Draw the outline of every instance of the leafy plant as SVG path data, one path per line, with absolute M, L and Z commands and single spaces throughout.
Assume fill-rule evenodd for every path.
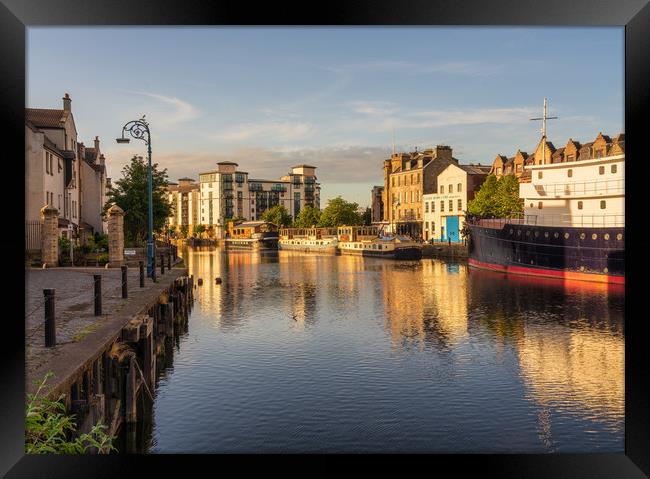
M 480 217 L 493 217 L 506 218 L 516 216 L 523 211 L 523 203 L 519 196 L 519 184 L 517 178 L 513 175 L 507 175 L 498 180 L 494 175 L 489 175 L 481 186 L 474 199 L 468 203 L 468 214 Z
M 286 208 L 282 205 L 277 205 L 268 209 L 262 213 L 261 218 L 265 221 L 272 223 L 278 226 L 289 226 L 291 223 L 291 217 L 288 212 Z
M 93 449 L 101 454 L 116 450 L 112 443 L 115 438 L 106 432 L 108 427 L 100 423 L 94 425 L 89 433 L 84 433 L 72 438 L 76 430 L 74 415 L 67 415 L 63 399 L 64 395 L 60 395 L 57 400 L 48 399 L 46 381 L 54 375 L 50 371 L 40 382 L 35 393 L 27 395 L 25 448 L 27 454 L 81 454 Z
M 327 206 L 323 211 L 320 217 L 320 221 L 319 226 L 324 227 L 337 227 L 343 225 L 359 225 L 363 224 L 363 218 L 357 211 L 359 204 L 352 202 L 348 202 L 340 196 L 329 200 Z
M 308 228 L 319 224 L 321 214 L 320 210 L 311 205 L 307 205 L 300 210 L 294 221 L 294 227 L 304 228 Z

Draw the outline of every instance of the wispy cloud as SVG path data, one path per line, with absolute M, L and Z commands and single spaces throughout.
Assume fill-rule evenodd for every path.
M 353 101 L 355 102 L 350 102 L 348 106 L 356 113 L 378 116 L 387 115 L 395 113 L 398 108 L 395 103 L 384 101 Z
M 127 92 L 156 100 L 157 105 L 152 105 L 153 111 L 151 115 L 155 115 L 157 125 L 165 128 L 188 122 L 199 117 L 200 113 L 199 109 L 189 103 L 178 98 L 155 93 L 148 92 L 127 90 Z
M 313 135 L 316 131 L 316 127 L 310 123 L 304 122 L 282 121 L 270 121 L 266 122 L 254 122 L 242 123 L 226 129 L 218 133 L 211 135 L 211 139 L 228 142 L 237 142 L 253 140 L 257 143 L 270 140 L 275 141 L 297 141 Z

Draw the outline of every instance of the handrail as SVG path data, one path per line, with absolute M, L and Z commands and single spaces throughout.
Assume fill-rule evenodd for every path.
M 466 219 L 466 223 L 491 228 L 502 228 L 505 224 L 536 226 L 554 226 L 577 227 L 625 227 L 625 215 L 577 215 L 563 214 L 561 215 L 522 215 L 512 218 L 470 218 Z
M 601 180 L 580 182 L 540 184 L 533 184 L 535 190 L 540 196 L 555 195 L 553 196 L 572 195 L 583 195 L 600 193 L 613 194 L 624 194 L 625 186 L 624 178 L 616 180 Z

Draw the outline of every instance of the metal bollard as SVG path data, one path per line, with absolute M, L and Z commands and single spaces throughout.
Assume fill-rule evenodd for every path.
M 128 280 L 127 273 L 128 269 L 126 265 L 122 265 L 124 266 L 121 266 L 122 280 L 122 298 L 128 298 L 128 294 L 127 281 Z
M 43 292 L 45 300 L 45 347 L 51 347 L 56 345 L 56 336 L 55 313 L 55 289 L 44 289 Z
M 165 271 L 165 266 L 164 255 L 162 252 L 160 255 L 160 261 L 161 275 L 164 275 Z
M 151 259 L 152 263 L 151 276 L 153 282 L 155 283 L 156 281 L 156 272 L 155 255 L 153 255 Z
M 101 287 L 101 281 L 102 275 L 93 275 L 94 279 L 94 315 L 99 317 L 102 313 L 102 308 Z
M 144 263 L 143 261 L 139 261 L 139 266 L 140 282 L 140 286 L 142 289 L 145 285 L 145 276 Z
M 168 258 L 167 267 L 168 265 L 168 270 L 171 270 L 171 247 L 168 251 L 167 260 Z

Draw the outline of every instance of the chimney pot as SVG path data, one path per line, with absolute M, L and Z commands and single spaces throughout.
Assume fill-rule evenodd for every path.
M 71 111 L 71 99 L 68 93 L 65 93 L 64 97 L 63 98 L 63 107 L 64 111 Z

